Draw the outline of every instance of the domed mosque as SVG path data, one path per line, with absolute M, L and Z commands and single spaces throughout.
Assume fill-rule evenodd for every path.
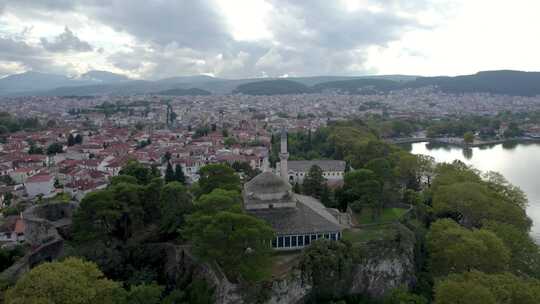
M 243 208 L 248 213 L 267 222 L 276 231 L 276 237 L 272 242 L 272 247 L 277 250 L 290 250 L 301 249 L 309 245 L 314 241 L 321 238 L 333 240 L 339 240 L 347 223 L 346 216 L 335 209 L 327 208 L 315 198 L 293 193 L 291 185 L 287 182 L 287 176 L 279 176 L 267 171 L 258 175 L 244 185 L 244 203 Z M 281 172 L 287 172 L 286 168 L 288 155 L 286 151 L 286 133 L 282 132 L 282 142 L 280 155 L 282 168 Z

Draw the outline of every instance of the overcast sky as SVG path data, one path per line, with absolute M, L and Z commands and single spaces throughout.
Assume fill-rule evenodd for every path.
M 174 76 L 205 74 L 228 78 L 330 75 L 401 74 L 420 75 L 447 75 L 468 74 L 483 70 L 505 69 L 540 70 L 540 0 L 210 0 L 0 0 L 0 77 L 30 70 L 75 75 L 96 69 L 125 74 L 133 78 L 156 79 Z

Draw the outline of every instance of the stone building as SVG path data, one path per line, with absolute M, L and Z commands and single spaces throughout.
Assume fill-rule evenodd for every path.
M 339 160 L 312 160 L 290 161 L 288 160 L 289 156 L 287 149 L 287 132 L 283 129 L 281 133 L 280 151 L 279 155 L 280 161 L 276 165 L 276 174 L 280 176 L 290 184 L 298 183 L 302 184 L 311 167 L 315 165 L 321 168 L 323 172 L 323 176 L 329 185 L 340 185 L 343 181 L 347 162 Z
M 317 239 L 324 238 L 332 240 L 339 240 L 345 226 L 340 221 L 339 211 L 327 208 L 317 200 L 311 197 L 294 194 L 289 183 L 271 172 L 263 172 L 244 185 L 244 209 L 247 213 L 265 221 L 276 231 L 276 237 L 272 242 L 272 247 L 277 250 L 292 250 L 304 248 Z
M 323 173 L 323 177 L 327 180 L 328 184 L 339 184 L 343 182 L 345 171 L 346 165 L 345 161 L 335 160 L 302 160 L 300 161 L 288 161 L 288 169 L 287 180 L 291 183 L 298 183 L 302 184 L 304 180 L 312 166 L 316 165 L 322 169 Z M 281 169 L 277 172 L 282 175 Z M 278 163 L 277 167 L 280 168 L 280 164 Z

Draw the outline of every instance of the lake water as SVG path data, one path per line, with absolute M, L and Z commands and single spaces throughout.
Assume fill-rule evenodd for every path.
M 515 185 L 520 187 L 526 194 L 529 200 L 529 205 L 526 212 L 533 221 L 533 227 L 531 233 L 536 240 L 540 242 L 540 143 L 513 143 L 499 144 L 491 146 L 477 147 L 466 149 L 449 146 L 438 146 L 430 145 L 425 142 L 409 145 L 410 151 L 414 154 L 423 154 L 433 156 L 437 162 L 451 162 L 457 159 L 484 172 L 491 171 L 495 171 L 501 173 L 510 182 Z

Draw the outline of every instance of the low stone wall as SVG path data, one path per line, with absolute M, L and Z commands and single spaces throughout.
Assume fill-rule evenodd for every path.
M 25 225 L 25 240 L 33 247 L 37 247 L 56 239 L 62 239 L 69 232 L 69 228 L 71 225 L 71 219 L 73 215 L 73 211 L 77 208 L 77 205 L 73 203 L 51 203 L 47 204 L 37 205 L 31 207 L 24 211 L 23 218 Z
M 32 247 L 31 251 L 9 268 L 0 274 L 0 278 L 13 283 L 22 275 L 34 267 L 44 262 L 56 260 L 64 254 L 64 238 L 70 235 L 73 212 L 78 206 L 72 203 L 50 203 L 32 206 L 23 212 L 23 218 L 25 225 L 25 240 Z

